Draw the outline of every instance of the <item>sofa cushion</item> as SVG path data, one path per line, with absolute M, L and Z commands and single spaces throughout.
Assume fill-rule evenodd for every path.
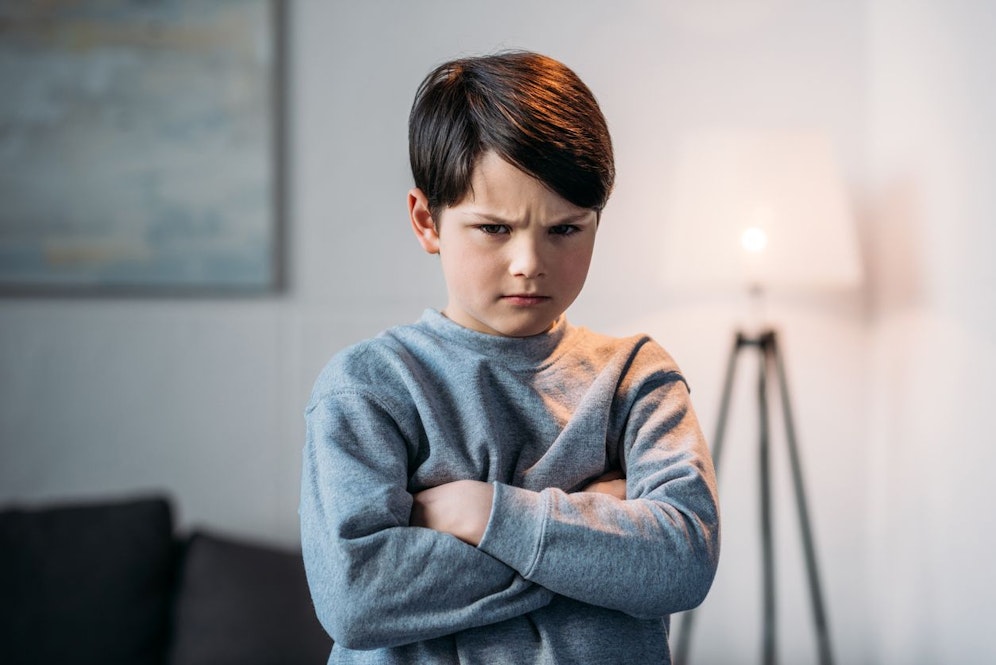
M 320 665 L 327 661 L 332 643 L 315 616 L 305 576 L 302 557 L 299 552 L 200 531 L 194 533 L 189 539 L 181 568 L 178 595 L 176 601 L 170 665 Z
M 175 553 L 170 504 L 163 498 L 146 498 L 109 503 L 28 509 L 12 508 L 0 512 L 0 662 L 25 664 L 38 663 L 160 663 L 165 644 Z

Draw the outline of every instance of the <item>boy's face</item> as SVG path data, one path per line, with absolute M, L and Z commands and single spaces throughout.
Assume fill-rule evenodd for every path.
M 426 252 L 439 253 L 449 298 L 443 314 L 460 325 L 483 333 L 519 337 L 546 332 L 579 295 L 590 266 L 598 220 L 594 210 L 575 206 L 490 151 L 480 159 L 473 172 L 470 191 L 459 203 L 438 212 L 435 220 L 430 216 L 424 194 L 417 187 L 408 194 L 409 211 L 416 235 Z

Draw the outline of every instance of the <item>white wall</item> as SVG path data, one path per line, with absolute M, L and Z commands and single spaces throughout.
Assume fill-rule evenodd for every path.
M 874 456 L 872 557 L 878 663 L 987 663 L 996 661 L 996 645 L 991 637 L 996 580 L 990 554 L 996 546 L 994 523 L 996 444 L 989 418 L 996 387 L 996 264 L 991 257 L 996 244 L 996 94 L 990 69 L 995 59 L 996 4 L 966 0 L 950 2 L 902 2 L 896 0 L 871 3 L 868 205 L 876 222 L 873 233 L 876 274 L 872 364 L 868 375 L 875 397 L 869 446 Z
M 982 602 L 993 578 L 968 566 L 992 537 L 981 534 L 982 512 L 955 508 L 959 488 L 979 505 L 992 498 L 980 475 L 992 456 L 981 414 L 994 367 L 992 298 L 984 302 L 969 289 L 993 271 L 983 254 L 991 239 L 993 139 L 977 141 L 993 108 L 990 96 L 979 110 L 966 102 L 985 90 L 987 48 L 975 18 L 992 19 L 982 3 L 920 3 L 908 14 L 902 2 L 795 0 L 707 1 L 655 0 L 470 3 L 453 0 L 333 2 L 299 0 L 291 5 L 289 31 L 288 253 L 291 288 L 280 296 L 246 300 L 0 300 L 0 503 L 164 488 L 175 494 L 184 526 L 201 524 L 291 542 L 297 538 L 296 507 L 303 406 L 312 380 L 328 357 L 343 346 L 443 303 L 443 287 L 434 259 L 421 253 L 406 227 L 404 197 L 409 185 L 405 122 L 414 89 L 430 67 L 453 56 L 518 46 L 543 51 L 568 63 L 593 87 L 608 117 L 617 150 L 618 186 L 603 221 L 589 284 L 570 314 L 574 322 L 611 332 L 649 331 L 671 350 L 692 380 L 693 397 L 708 434 L 713 430 L 725 354 L 740 311 L 736 301 L 704 301 L 667 294 L 656 278 L 671 147 L 684 131 L 704 126 L 817 128 L 831 135 L 860 209 L 873 281 L 871 293 L 771 304 L 782 329 L 838 663 L 980 662 L 970 656 L 985 653 Z M 714 592 L 701 612 L 694 648 L 697 662 L 744 663 L 758 654 L 758 575 L 753 454 L 755 424 L 744 365 L 727 442 L 722 488 L 725 522 L 723 562 Z M 782 652 L 787 663 L 815 663 L 794 520 L 781 456 L 777 459 Z M 919 49 L 923 39 L 942 57 L 935 61 Z M 933 19 L 942 19 L 949 32 L 938 38 Z M 952 102 L 936 98 L 936 89 L 950 90 Z

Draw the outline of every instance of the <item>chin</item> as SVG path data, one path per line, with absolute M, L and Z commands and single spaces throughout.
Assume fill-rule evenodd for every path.
M 555 319 L 544 324 L 537 324 L 517 326 L 508 326 L 502 329 L 497 329 L 503 336 L 520 338 L 534 336 L 547 332 L 553 326 Z

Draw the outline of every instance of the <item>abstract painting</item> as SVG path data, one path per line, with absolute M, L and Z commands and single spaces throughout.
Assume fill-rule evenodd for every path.
M 280 266 L 279 75 L 278 5 L 272 0 L 45 0 L 0 2 L 0 291 L 5 293 L 64 292 L 266 292 L 278 286 Z

